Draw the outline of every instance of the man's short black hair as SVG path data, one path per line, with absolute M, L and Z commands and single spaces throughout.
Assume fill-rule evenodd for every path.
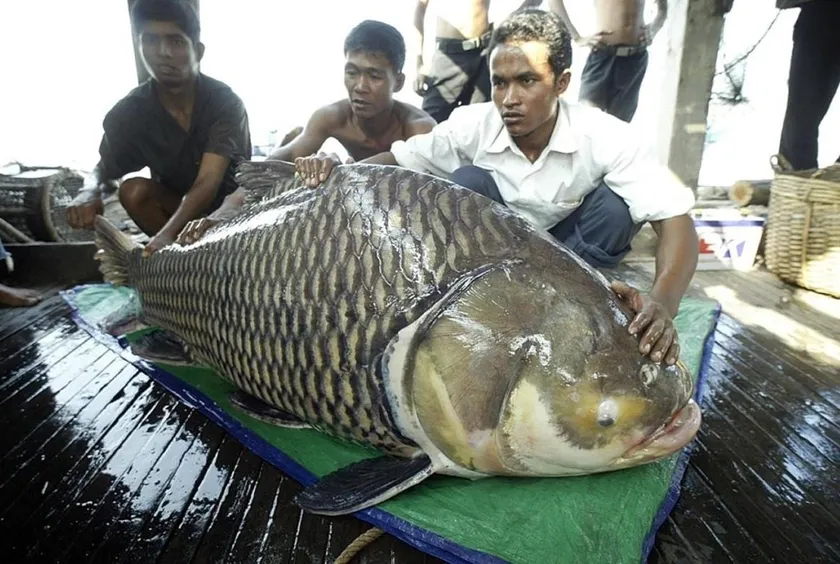
M 572 55 L 571 38 L 567 29 L 560 19 L 556 14 L 532 8 L 516 11 L 499 25 L 494 31 L 490 44 L 490 53 L 495 47 L 511 42 L 519 42 L 536 41 L 546 43 L 549 49 L 549 64 L 557 77 L 572 66 Z
M 346 38 L 344 45 L 344 52 L 345 56 L 350 52 L 381 53 L 386 57 L 398 73 L 402 71 L 406 55 L 406 48 L 404 39 L 400 32 L 392 26 L 383 22 L 372 20 L 365 20 L 352 29 Z
M 150 21 L 169 21 L 175 23 L 192 41 L 194 45 L 199 42 L 200 32 L 200 26 L 198 14 L 192 4 L 184 0 L 137 0 L 133 5 L 131 11 L 131 20 L 138 31 L 143 24 Z

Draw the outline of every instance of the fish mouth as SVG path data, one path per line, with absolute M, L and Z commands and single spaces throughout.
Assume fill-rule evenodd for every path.
M 701 409 L 694 400 L 690 399 L 683 408 L 678 411 L 664 424 L 651 435 L 631 448 L 622 456 L 622 460 L 645 458 L 656 459 L 671 455 L 682 448 L 694 438 L 699 429 L 702 419 Z

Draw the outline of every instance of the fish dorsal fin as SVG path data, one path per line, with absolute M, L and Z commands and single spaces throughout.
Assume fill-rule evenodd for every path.
M 294 164 L 283 161 L 246 161 L 238 165 L 235 178 L 238 185 L 245 190 L 245 206 L 249 206 L 281 194 L 297 187 L 299 183 Z
M 434 473 L 434 467 L 429 457 L 424 455 L 412 458 L 397 458 L 386 456 L 368 459 L 349 465 L 323 477 L 320 481 L 307 488 L 296 496 L 295 501 L 302 509 L 311 513 L 326 515 L 342 515 L 359 511 L 385 501 L 423 481 Z

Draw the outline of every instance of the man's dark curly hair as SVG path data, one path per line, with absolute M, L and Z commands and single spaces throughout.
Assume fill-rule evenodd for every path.
M 556 14 L 537 9 L 530 8 L 516 11 L 499 25 L 495 30 L 490 41 L 490 53 L 497 46 L 512 42 L 518 42 L 537 41 L 547 43 L 549 50 L 549 64 L 557 77 L 572 66 L 572 51 L 570 34 L 560 19 Z
M 401 72 L 406 58 L 406 48 L 404 38 L 396 28 L 383 22 L 372 20 L 365 20 L 352 29 L 346 38 L 344 45 L 344 51 L 345 57 L 349 52 L 382 53 L 389 61 L 397 73 Z
M 166 21 L 175 23 L 194 44 L 198 43 L 200 39 L 200 26 L 198 14 L 193 6 L 184 0 L 136 0 L 131 9 L 131 20 L 138 31 L 144 23 L 151 21 Z

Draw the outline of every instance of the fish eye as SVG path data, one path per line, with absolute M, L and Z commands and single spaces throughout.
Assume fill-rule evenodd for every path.
M 613 399 L 606 399 L 598 405 L 596 416 L 597 416 L 597 423 L 604 428 L 609 427 L 615 424 L 617 417 L 618 406 Z
M 606 414 L 599 416 L 598 420 L 598 424 L 603 427 L 608 427 L 614 424 L 615 420 L 613 416 Z

